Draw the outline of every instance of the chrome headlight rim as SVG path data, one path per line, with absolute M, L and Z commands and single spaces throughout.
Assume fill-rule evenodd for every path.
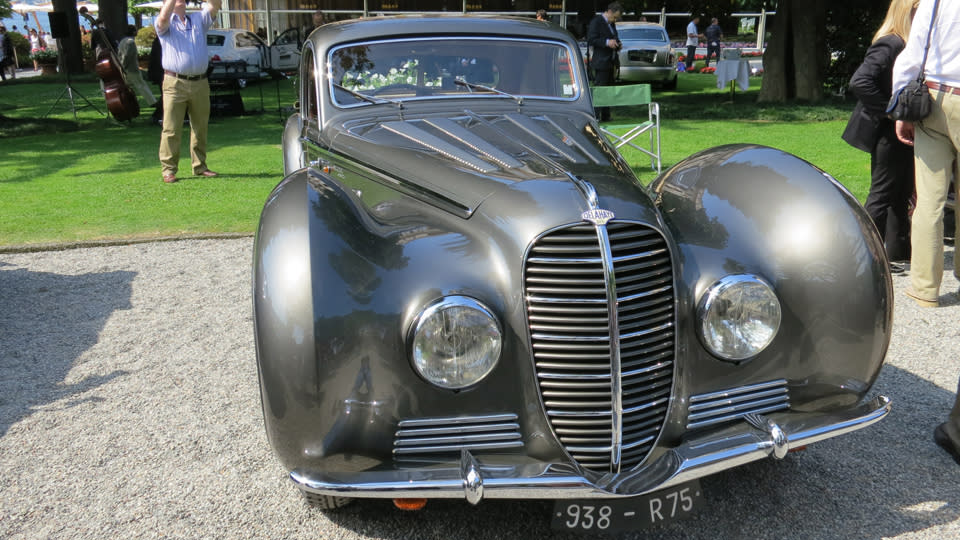
M 773 286 L 765 279 L 755 274 L 749 273 L 739 273 L 726 275 L 714 281 L 700 298 L 697 309 L 697 333 L 702 345 L 714 356 L 721 360 L 736 363 L 741 363 L 754 359 L 771 345 L 778 333 L 782 322 L 782 306 Z M 769 336 L 762 345 L 750 348 L 744 352 L 736 353 L 724 349 L 712 342 L 708 334 L 707 322 L 718 303 L 727 292 L 745 285 L 761 285 L 768 295 L 769 299 L 773 301 L 776 313 L 774 324 L 770 325 Z
M 408 357 L 412 368 L 419 377 L 428 383 L 439 388 L 457 391 L 467 389 L 475 386 L 487 378 L 497 365 L 502 354 L 503 342 L 503 334 L 502 325 L 491 309 L 477 299 L 468 296 L 458 295 L 449 295 L 441 298 L 426 306 L 416 317 L 409 333 Z M 470 381 L 459 383 L 450 383 L 430 376 L 418 360 L 417 353 L 418 340 L 424 329 L 431 319 L 439 314 L 451 309 L 471 309 L 486 317 L 495 330 L 497 338 L 497 343 L 488 366 L 480 373 Z

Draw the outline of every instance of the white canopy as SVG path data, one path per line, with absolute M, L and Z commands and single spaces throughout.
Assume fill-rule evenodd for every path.
M 53 11 L 53 7 L 51 3 L 45 4 L 32 4 L 21 2 L 16 2 L 11 4 L 12 11 L 22 14 L 33 12 L 49 12 Z

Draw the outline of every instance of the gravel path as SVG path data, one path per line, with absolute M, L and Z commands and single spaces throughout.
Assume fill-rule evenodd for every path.
M 360 502 L 331 517 L 306 507 L 273 456 L 263 432 L 253 348 L 250 291 L 251 238 L 227 240 L 197 240 L 0 255 L 0 538 L 245 538 L 522 539 L 563 537 L 549 532 L 549 503 L 486 501 L 475 507 L 456 501 L 431 501 L 421 513 L 400 513 L 384 502 Z M 780 462 L 764 461 L 701 480 L 707 503 L 694 518 L 623 538 L 708 539 L 771 538 L 960 538 L 960 468 L 932 443 L 930 432 L 951 407 L 960 367 L 960 301 L 951 296 L 941 309 L 918 309 L 901 294 L 909 279 L 904 275 L 893 278 L 897 289 L 894 339 L 876 390 L 894 398 L 894 411 L 888 419 L 866 430 L 815 445 Z M 948 269 L 941 300 L 959 286 Z

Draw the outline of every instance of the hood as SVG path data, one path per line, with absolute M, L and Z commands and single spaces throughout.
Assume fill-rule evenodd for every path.
M 640 185 L 622 158 L 601 139 L 590 116 L 581 112 L 564 113 L 524 111 L 483 114 L 463 109 L 454 114 L 428 116 L 420 115 L 415 118 L 349 122 L 326 129 L 331 150 L 388 175 L 414 188 L 453 203 L 469 216 L 487 199 L 497 191 L 510 189 L 517 183 L 531 181 L 551 181 L 574 185 L 576 177 L 591 183 L 599 194 L 623 189 L 623 183 Z

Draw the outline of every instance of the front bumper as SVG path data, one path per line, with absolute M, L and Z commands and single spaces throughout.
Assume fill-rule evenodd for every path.
M 676 66 L 637 66 L 621 65 L 619 71 L 619 80 L 626 82 L 666 82 L 675 77 Z
M 827 413 L 807 413 L 785 412 L 766 416 L 752 415 L 746 421 L 700 437 L 687 440 L 652 462 L 634 470 L 590 480 L 572 465 L 540 462 L 510 463 L 485 458 L 482 464 L 464 449 L 458 466 L 350 473 L 291 471 L 291 478 L 301 490 L 324 495 L 364 498 L 462 498 L 475 505 L 485 498 L 526 499 L 597 499 L 637 496 L 771 456 L 782 459 L 788 451 L 872 425 L 886 416 L 892 407 L 888 397 L 878 396 L 851 408 Z

